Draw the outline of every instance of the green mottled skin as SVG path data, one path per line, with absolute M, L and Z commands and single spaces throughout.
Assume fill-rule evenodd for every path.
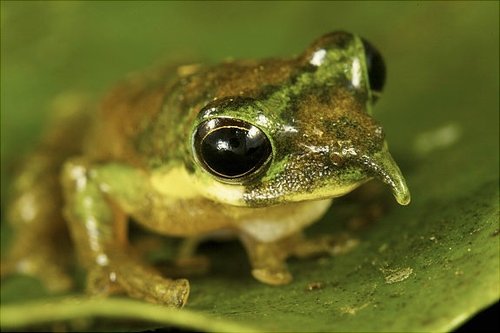
M 14 225 L 32 225 L 50 235 L 48 224 L 42 219 L 50 213 L 57 218 L 57 225 L 67 224 L 81 262 L 88 271 L 87 288 L 91 294 L 108 294 L 119 291 L 126 291 L 130 296 L 168 305 L 183 306 L 190 290 L 186 279 L 172 280 L 162 277 L 131 253 L 127 239 L 127 217 L 132 217 L 143 226 L 165 235 L 203 237 L 222 232 L 238 236 L 245 246 L 252 265 L 252 274 L 262 282 L 276 285 L 289 283 L 292 278 L 286 267 L 285 259 L 292 255 L 304 256 L 328 251 L 328 243 L 305 240 L 300 231 L 318 219 L 328 207 L 331 198 L 345 194 L 375 176 L 390 185 L 397 200 L 403 204 L 409 203 L 409 194 L 401 174 L 388 152 L 382 128 L 371 116 L 372 97 L 361 38 L 348 33 L 338 32 L 322 36 L 297 58 L 254 61 L 232 61 L 213 66 L 193 65 L 159 70 L 133 75 L 110 92 L 94 115 L 92 130 L 77 135 L 70 125 L 51 130 L 65 140 L 80 143 L 70 149 L 61 149 L 39 173 L 55 180 L 61 172 L 64 215 L 52 204 L 46 209 L 54 188 L 38 187 L 40 194 L 34 204 L 38 213 L 26 220 L 22 198 L 32 191 L 28 185 L 19 185 L 9 214 Z M 270 140 L 273 151 L 270 162 L 259 174 L 228 183 L 206 171 L 194 156 L 193 134 L 200 123 L 216 117 L 236 118 L 257 126 Z M 55 268 L 49 276 L 36 264 L 43 260 L 46 268 L 50 260 L 32 255 L 25 273 L 40 276 L 48 286 L 65 273 Z M 29 248 L 30 229 L 18 227 L 19 248 Z M 13 260 L 29 257 L 27 250 L 14 250 Z M 19 178 L 28 177 L 32 171 L 27 166 Z M 58 143 L 45 139 L 51 148 L 58 147 Z M 43 159 L 46 150 L 40 149 L 38 153 Z M 57 247 L 47 243 L 45 249 Z

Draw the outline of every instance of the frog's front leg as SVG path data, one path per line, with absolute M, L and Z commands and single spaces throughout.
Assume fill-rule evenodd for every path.
M 270 242 L 263 242 L 247 234 L 243 234 L 240 238 L 247 252 L 252 268 L 252 275 L 258 280 L 264 283 L 272 285 L 282 285 L 290 283 L 292 280 L 292 276 L 287 267 L 286 260 L 290 253 L 290 246 L 289 248 L 290 239 L 286 238 L 278 241 Z
M 144 265 L 130 251 L 127 238 L 127 215 L 133 215 L 134 207 L 147 204 L 147 178 L 141 171 L 124 165 L 113 165 L 111 172 L 109 165 L 91 165 L 83 159 L 75 159 L 65 164 L 63 172 L 63 183 L 66 206 L 64 211 L 80 260 L 87 270 L 87 289 L 90 294 L 105 295 L 118 291 L 124 291 L 133 297 L 156 303 L 179 307 L 185 305 L 189 292 L 189 285 L 186 279 L 173 280 L 164 278 L 151 267 Z

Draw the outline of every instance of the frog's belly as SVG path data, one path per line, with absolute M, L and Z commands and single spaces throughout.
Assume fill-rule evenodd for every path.
M 326 212 L 331 204 L 332 199 L 310 201 L 257 209 L 254 214 L 238 218 L 237 228 L 243 232 L 262 242 L 272 242 L 285 237 L 289 236 L 320 219 Z
M 236 234 L 244 233 L 262 242 L 271 242 L 293 234 L 316 221 L 326 212 L 331 203 L 331 199 L 315 201 L 307 201 L 260 208 L 239 207 L 219 204 L 206 199 L 184 200 L 167 199 L 161 196 L 152 196 L 149 205 L 144 207 L 133 216 L 137 222 L 151 230 L 164 235 L 185 237 L 211 235 L 222 230 L 231 231 Z

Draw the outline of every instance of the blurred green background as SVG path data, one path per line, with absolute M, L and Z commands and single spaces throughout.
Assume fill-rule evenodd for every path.
M 8 177 L 19 157 L 34 145 L 46 119 L 49 103 L 59 94 L 68 90 L 90 92 L 98 96 L 129 71 L 135 71 L 166 59 L 201 59 L 214 62 L 230 57 L 239 58 L 282 57 L 300 53 L 312 40 L 327 32 L 340 29 L 358 33 L 378 47 L 385 58 L 388 69 L 388 79 L 384 94 L 375 107 L 375 117 L 384 125 L 393 154 L 400 165 L 412 191 L 413 204 L 406 208 L 398 208 L 382 222 L 380 232 L 370 238 L 366 250 L 371 251 L 383 242 L 384 232 L 404 234 L 415 239 L 393 243 L 402 253 L 384 259 L 389 262 L 408 261 L 409 245 L 419 245 L 429 261 L 435 255 L 453 261 L 444 247 L 437 250 L 426 243 L 429 237 L 446 240 L 444 244 L 464 255 L 463 270 L 476 266 L 466 262 L 467 249 L 478 242 L 484 245 L 476 255 L 484 259 L 485 279 L 477 288 L 494 288 L 482 294 L 465 277 L 464 299 L 457 301 L 457 311 L 446 310 L 442 314 L 445 322 L 419 322 L 420 328 L 439 329 L 454 327 L 476 311 L 498 298 L 498 284 L 490 285 L 498 271 L 498 238 L 466 240 L 464 235 L 475 227 L 498 232 L 499 94 L 499 2 L 464 1 L 426 2 L 397 1 L 381 2 L 171 2 L 143 1 L 39 2 L 1 1 L 1 148 L 2 200 L 4 204 Z M 203 301 L 207 296 L 195 290 L 193 305 L 196 309 L 211 309 Z M 418 312 L 419 307 L 434 306 L 420 299 L 408 311 Z M 428 277 L 425 273 L 417 273 L 420 282 L 414 286 L 416 291 Z M 449 232 L 449 239 L 444 235 L 432 236 L 434 232 Z M 442 275 L 442 283 L 450 278 Z M 444 228 L 440 223 L 452 223 Z

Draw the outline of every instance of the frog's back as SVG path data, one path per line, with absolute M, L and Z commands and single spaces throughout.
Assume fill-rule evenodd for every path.
M 137 156 L 136 148 L 134 143 L 136 139 L 149 123 L 153 121 L 160 111 L 164 102 L 164 98 L 173 88 L 174 83 L 178 77 L 176 67 L 170 66 L 157 70 L 131 74 L 114 87 L 103 99 L 97 109 L 91 130 L 87 135 L 84 145 L 84 155 L 91 160 L 122 161 L 141 167 L 142 160 Z

